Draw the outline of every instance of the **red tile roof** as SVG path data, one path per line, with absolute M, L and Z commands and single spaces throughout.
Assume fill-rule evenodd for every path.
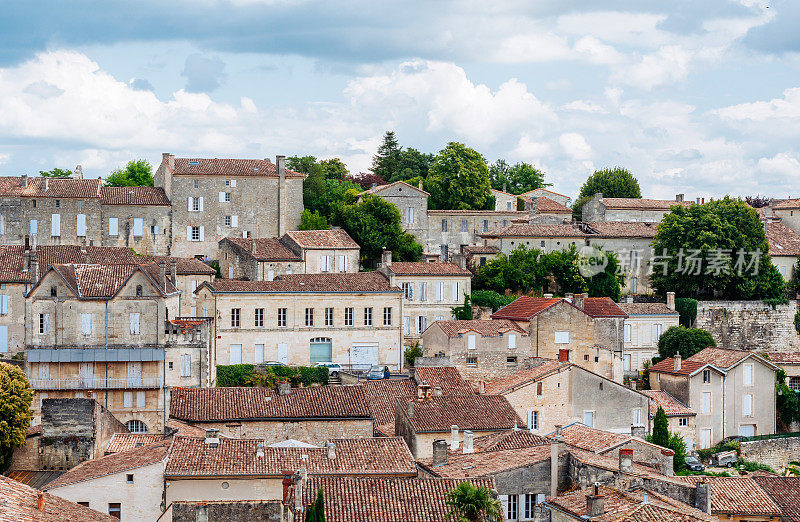
M 27 271 L 23 271 L 23 260 L 24 246 L 20 245 L 0 245 L 0 282 L 7 283 L 29 283 L 32 278 L 31 274 Z
M 301 257 L 295 253 L 285 245 L 277 238 L 264 238 L 256 239 L 227 237 L 219 242 L 228 242 L 240 251 L 253 256 L 259 261 L 302 261 Z
M 750 477 L 712 477 L 688 476 L 681 477 L 684 481 L 694 484 L 704 479 L 709 485 L 711 496 L 711 514 L 717 514 L 763 516 L 781 516 L 781 509 L 761 487 L 755 479 Z
M 702 368 L 708 365 L 726 371 L 739 363 L 747 357 L 754 357 L 768 365 L 772 366 L 772 363 L 763 359 L 753 352 L 727 349 L 713 347 L 709 347 L 702 350 L 686 360 L 682 361 L 680 371 L 674 371 L 674 358 L 669 358 L 661 361 L 652 367 L 651 371 L 676 374 L 679 375 L 690 375 Z
M 466 215 L 489 216 L 494 216 L 498 218 L 505 218 L 507 217 L 511 219 L 524 217 L 528 215 L 528 212 L 524 211 L 510 210 L 477 210 L 455 209 L 450 209 L 448 210 L 428 210 L 428 215 L 439 216 L 457 216 Z
M 571 214 L 572 210 L 564 205 L 544 196 L 540 196 L 536 198 L 536 211 L 539 212 L 557 213 L 566 214 Z M 532 197 L 527 197 L 526 200 L 531 201 Z
M 212 291 L 216 293 L 233 293 L 238 292 L 257 293 L 317 292 L 322 293 L 331 292 L 354 293 L 371 292 L 388 293 L 400 293 L 401 289 L 390 285 L 388 279 L 378 272 L 361 272 L 355 273 L 292 274 L 276 276 L 273 281 L 247 281 L 224 279 L 217 279 L 211 285 Z
M 25 197 L 70 199 L 87 199 L 100 197 L 101 179 L 89 179 L 28 177 L 26 185 L 21 177 L 0 177 L 0 196 Z
M 659 362 L 651 367 L 649 371 L 668 373 L 679 375 L 690 375 L 694 373 L 698 370 L 707 366 L 707 363 L 699 361 L 681 360 L 681 367 L 679 371 L 674 371 L 674 358 L 670 357 Z
M 796 352 L 790 352 L 786 353 L 778 352 L 769 352 L 769 361 L 776 365 L 787 364 L 800 364 L 800 351 Z
M 674 205 L 688 206 L 692 203 L 688 201 L 680 202 L 673 200 L 665 200 L 641 198 L 602 198 L 602 202 L 606 208 L 615 209 L 630 209 L 653 210 L 669 210 Z
M 330 230 L 318 230 L 290 231 L 285 234 L 303 248 L 306 249 L 360 249 L 359 245 L 353 240 L 345 230 L 341 229 L 332 229 Z
M 433 324 L 437 326 L 448 336 L 452 338 L 459 337 L 465 333 L 472 331 L 477 333 L 485 337 L 497 337 L 509 332 L 518 334 L 522 337 L 528 337 L 528 333 L 513 321 L 502 319 L 492 319 L 490 320 L 459 320 L 437 321 Z
M 561 431 L 561 438 L 566 444 L 595 453 L 602 453 L 610 449 L 621 445 L 631 440 L 631 436 L 614 433 L 586 426 L 579 422 L 577 422 L 563 427 Z M 550 438 L 556 435 L 549 434 Z
M 46 486 L 48 490 L 71 484 L 82 482 L 129 470 L 135 469 L 151 465 L 165 460 L 172 441 L 163 441 L 157 443 L 114 453 L 95 459 L 85 461 L 74 467 Z
M 753 475 L 752 478 L 770 497 L 781 509 L 783 514 L 784 519 L 793 522 L 800 522 L 800 477 L 758 476 Z
M 529 224 L 521 223 L 519 224 L 512 224 L 493 231 L 477 234 L 482 237 L 525 237 L 548 238 L 585 238 L 591 236 L 570 224 L 551 225 L 541 224 Z
M 463 378 L 458 370 L 454 367 L 438 366 L 440 367 L 423 367 L 415 368 L 415 375 L 414 380 L 419 383 L 425 383 L 433 387 L 440 387 L 445 395 L 460 394 L 473 395 L 474 392 L 470 384 Z
M 274 389 L 266 388 L 173 388 L 171 396 L 170 416 L 187 422 L 209 422 L 233 420 L 340 419 L 366 419 L 371 417 L 365 400 L 363 387 L 356 385 L 348 386 L 324 386 L 304 388 L 292 388 L 290 395 L 279 395 Z
M 651 399 L 650 404 L 650 417 L 655 417 L 659 407 L 663 408 L 667 416 L 691 416 L 696 415 L 696 412 L 665 391 L 655 390 L 642 390 L 641 393 L 645 394 Z
M 612 300 L 606 297 L 584 298 L 583 308 L 579 308 L 567 299 L 522 296 L 490 316 L 494 319 L 509 319 L 519 321 L 528 321 L 534 316 L 551 307 L 562 303 L 567 306 L 572 306 L 582 311 L 591 317 L 595 318 L 618 317 L 627 317 L 624 311 Z
M 36 489 L 41 489 L 46 485 L 54 480 L 64 473 L 64 471 L 56 470 L 17 470 L 14 469 L 6 471 L 5 475 L 10 478 Z
M 627 317 L 624 311 L 611 299 L 607 297 L 588 297 L 584 299 L 583 310 L 590 316 L 595 318 L 600 317 Z
M 471 246 L 467 246 L 463 247 L 463 251 L 468 254 L 495 254 L 500 253 L 500 249 L 496 246 L 480 245 L 475 245 Z
M 143 187 L 101 187 L 100 192 L 101 204 L 108 205 L 126 205 L 149 206 L 170 206 L 171 204 L 163 188 L 157 187 L 141 186 Z
M 141 258 L 134 253 L 129 247 L 110 247 L 67 245 L 55 245 L 53 246 L 38 246 L 36 250 L 30 250 L 32 259 L 37 260 L 39 264 L 39 269 L 42 273 L 52 264 L 76 264 L 86 263 L 105 264 L 109 263 L 122 264 L 136 264 L 141 262 Z M 0 245 L 0 282 L 29 282 L 31 278 L 30 272 L 23 271 L 25 250 L 23 245 Z
M 769 256 L 786 256 L 797 257 L 800 253 L 800 236 L 781 222 L 769 222 L 765 224 L 765 231 L 769 246 Z
M 623 302 L 618 304 L 619 308 L 628 315 L 669 315 L 680 316 L 677 311 L 669 309 L 665 303 L 631 303 Z
M 571 364 L 557 361 L 544 361 L 543 363 L 532 368 L 518 371 L 506 377 L 486 383 L 485 388 L 486 393 L 493 394 L 500 394 L 527 383 L 534 382 L 546 376 L 564 369 L 568 369 Z
M 381 185 L 376 186 L 362 192 L 358 195 L 373 194 L 378 194 L 383 192 L 388 189 L 398 186 L 402 185 L 412 189 L 426 196 L 429 196 L 429 193 L 419 188 L 404 181 L 397 181 L 392 183 Z
M 104 453 L 109 454 L 128 450 L 163 441 L 167 438 L 167 435 L 160 433 L 116 433 L 112 435 Z
M 307 505 L 313 501 L 321 488 L 325 499 L 325 518 L 327 522 L 442 522 L 451 509 L 446 503 L 448 493 L 464 480 L 440 479 L 320 477 L 312 476 L 303 490 L 303 505 Z M 495 489 L 494 481 L 487 479 L 470 479 L 470 483 L 493 490 Z
M 0 516 L 3 520 L 31 522 L 62 522 L 66 520 L 72 521 L 91 522 L 97 521 L 109 522 L 119 520 L 110 516 L 61 498 L 46 492 L 42 493 L 43 497 L 43 508 L 40 512 L 37 506 L 39 491 L 5 476 L 0 476 L 0 497 L 3 501 L 0 511 Z
M 392 262 L 386 269 L 396 275 L 428 275 L 467 276 L 472 277 L 472 273 L 469 270 L 463 269 L 456 264 L 451 262 Z
M 475 452 L 485 452 L 514 449 L 525 448 L 534 446 L 549 445 L 550 441 L 546 438 L 532 433 L 528 430 L 522 429 L 512 429 L 473 438 L 473 448 Z
M 203 158 L 179 158 L 175 157 L 173 175 L 193 175 L 216 176 L 245 177 L 278 177 L 275 164 L 266 159 L 235 159 Z M 305 175 L 286 169 L 286 178 L 303 178 Z
M 165 473 L 166 477 L 187 477 L 282 476 L 286 470 L 296 470 L 304 466 L 310 475 L 391 476 L 416 476 L 416 467 L 413 457 L 402 437 L 385 437 L 331 440 L 335 447 L 335 458 L 328 458 L 328 447 L 312 448 L 262 446 L 264 457 L 256 456 L 258 444 L 264 444 L 262 439 L 240 439 L 220 438 L 218 447 L 212 447 L 206 443 L 204 438 L 186 437 L 177 437 L 171 449 Z
M 599 238 L 651 238 L 655 237 L 657 230 L 657 223 L 635 222 L 617 222 L 607 221 L 605 222 L 590 222 L 584 223 L 597 233 Z
M 522 425 L 521 421 L 514 410 L 505 397 L 493 395 L 442 395 L 419 400 L 415 399 L 399 399 L 403 414 L 407 416 L 407 404 L 413 401 L 413 413 L 408 419 L 414 432 L 418 433 L 433 432 L 450 432 L 451 426 L 456 425 L 460 430 L 487 431 L 503 430 Z
M 773 210 L 785 210 L 800 209 L 800 199 L 787 199 L 789 200 L 782 201 L 778 203 L 773 206 Z
M 211 275 L 217 273 L 214 269 L 199 259 L 189 257 L 188 258 L 165 256 L 159 256 L 143 255 L 137 257 L 139 264 L 149 264 L 153 263 L 157 264 L 164 260 L 168 273 L 170 269 L 170 263 L 176 260 L 176 275 Z
M 168 280 L 165 288 L 156 282 L 160 279 L 160 267 L 154 264 L 142 265 L 118 264 L 57 264 L 52 266 L 52 270 L 59 274 L 79 299 L 106 299 L 115 296 L 133 275 L 137 271 L 143 272 L 160 294 L 165 295 L 176 293 L 178 289 Z
M 455 479 L 489 477 L 493 474 L 529 466 L 549 459 L 551 454 L 550 443 L 520 448 L 467 454 L 459 453 L 448 453 L 446 464 L 433 466 L 433 458 L 422 459 L 418 461 L 423 468 L 438 477 Z

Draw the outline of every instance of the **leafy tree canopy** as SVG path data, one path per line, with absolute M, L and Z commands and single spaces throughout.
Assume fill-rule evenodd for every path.
M 524 162 L 519 162 L 513 165 L 509 165 L 505 160 L 499 159 L 489 167 L 489 172 L 491 187 L 496 190 L 503 190 L 504 185 L 507 192 L 518 195 L 535 189 L 545 187 L 551 184 L 544 184 L 544 174 L 538 169 L 532 165 Z
M 325 216 L 320 215 L 318 211 L 311 212 L 309 209 L 305 209 L 301 216 L 301 221 L 300 230 L 324 230 L 331 229 Z
M 122 168 L 115 169 L 105 181 L 105 186 L 127 187 L 144 186 L 153 186 L 154 182 L 151 164 L 146 160 L 141 159 L 129 161 L 124 169 Z
M 653 242 L 654 253 L 659 259 L 655 259 L 650 283 L 662 295 L 668 291 L 675 291 L 678 296 L 690 297 L 721 298 L 735 300 L 770 299 L 779 298 L 785 295 L 785 283 L 777 267 L 773 265 L 768 254 L 768 245 L 763 226 L 756 211 L 740 200 L 727 197 L 701 205 L 674 206 L 661 222 Z
M 488 488 L 476 486 L 468 482 L 462 482 L 448 493 L 446 504 L 451 508 L 445 519 L 457 522 L 477 522 L 481 521 L 492 522 L 501 522 L 504 518 L 500 502 Z
M 494 199 L 492 195 L 488 169 L 485 159 L 476 151 L 460 143 L 451 142 L 436 156 L 425 181 L 425 188 L 430 193 L 429 206 L 433 209 L 491 209 L 494 205 Z
M 348 177 L 349 173 L 345 164 L 338 158 L 332 158 L 318 162 L 321 167 L 326 179 L 335 179 L 342 180 Z
M 24 371 L 11 364 L 0 362 L 0 471 L 4 472 L 10 466 L 13 449 L 25 445 L 27 433 L 32 417 L 31 407 L 33 398 L 33 393 Z
M 401 150 L 397 156 L 398 163 L 395 171 L 389 179 L 389 183 L 402 180 L 406 181 L 413 178 L 425 178 L 428 174 L 430 167 L 433 162 L 435 155 L 428 153 L 423 153 L 413 148 L 409 148 Z
M 666 330 L 658 340 L 659 357 L 662 359 L 670 357 L 674 357 L 676 353 L 680 353 L 681 357 L 685 360 L 705 348 L 716 346 L 716 342 L 708 331 L 696 328 L 687 328 L 683 326 L 673 326 Z
M 638 181 L 628 170 L 620 167 L 615 167 L 596 171 L 591 175 L 581 187 L 578 198 L 573 206 L 573 218 L 580 221 L 582 217 L 581 212 L 583 205 L 597 193 L 602 193 L 603 197 L 616 198 L 641 198 L 642 196 Z
M 73 175 L 73 172 L 66 169 L 54 168 L 49 171 L 40 171 L 40 175 L 43 177 L 60 178 L 67 178 Z

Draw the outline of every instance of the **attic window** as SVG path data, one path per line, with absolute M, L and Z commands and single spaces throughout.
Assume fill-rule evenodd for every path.
M 189 163 L 189 165 L 199 165 L 199 161 L 195 160 L 190 160 Z
M 141 298 L 143 291 L 142 285 L 137 285 L 136 288 L 136 296 Z
M 57 295 L 57 287 L 55 286 L 51 286 L 50 293 L 50 294 L 52 297 L 56 297 Z

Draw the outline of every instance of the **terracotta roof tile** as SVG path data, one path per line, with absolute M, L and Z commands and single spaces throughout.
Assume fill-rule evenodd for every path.
M 241 238 L 227 237 L 220 242 L 228 242 L 236 247 L 241 251 L 254 256 L 259 261 L 302 261 L 301 257 L 295 253 L 285 245 L 277 238 Z
M 349 386 L 324 386 L 304 388 L 292 388 L 290 395 L 279 395 L 275 390 L 268 388 L 174 388 L 171 395 L 170 416 L 188 422 L 209 422 L 230 420 L 285 419 L 318 419 L 322 418 L 339 419 L 365 419 L 371 417 L 365 400 L 362 386 L 353 385 Z
M 402 437 L 385 437 L 331 440 L 335 447 L 335 458 L 328 458 L 328 447 L 311 448 L 262 446 L 264 457 L 256 457 L 257 447 L 264 440 L 256 439 L 240 439 L 220 438 L 218 447 L 210 447 L 203 438 L 177 437 L 170 451 L 165 477 L 195 477 L 210 476 L 223 477 L 246 476 L 282 476 L 285 470 L 296 470 L 304 466 L 310 475 L 377 475 L 416 476 L 415 461 Z
M 524 448 L 543 445 L 550 445 L 550 441 L 546 438 L 532 433 L 528 430 L 522 429 L 512 429 L 490 434 L 473 438 L 473 448 L 475 452 L 483 452 L 514 449 Z
M 800 477 L 758 476 L 751 477 L 770 497 L 781 509 L 783 514 L 784 519 L 793 522 L 800 522 Z
M 303 492 L 303 505 L 307 505 L 314 500 L 318 490 L 322 489 L 325 500 L 325 518 L 327 522 L 442 522 L 451 509 L 446 503 L 447 493 L 464 480 L 441 479 L 319 477 L 311 476 Z M 494 490 L 494 481 L 487 479 L 472 479 L 467 482 Z
M 765 224 L 765 231 L 769 246 L 769 256 L 788 256 L 797 257 L 800 253 L 800 236 L 781 222 L 769 222 Z
M 235 159 L 203 158 L 179 158 L 175 157 L 173 175 L 192 175 L 215 176 L 246 177 L 278 177 L 275 164 L 266 159 Z M 303 178 L 305 175 L 286 169 L 286 178 Z
M 566 444 L 595 453 L 601 453 L 630 441 L 632 437 L 629 435 L 618 434 L 586 426 L 579 422 L 577 422 L 563 427 L 561 431 L 561 438 Z
M 696 412 L 665 391 L 655 390 L 642 390 L 641 393 L 645 394 L 651 399 L 650 404 L 650 417 L 655 417 L 659 406 L 663 408 L 667 416 L 691 416 L 696 415 Z
M 398 399 L 405 413 L 407 403 L 413 401 L 414 405 L 413 414 L 409 419 L 412 428 L 416 433 L 431 432 L 450 432 L 451 426 L 456 425 L 461 430 L 486 431 L 503 430 L 522 425 L 521 421 L 505 397 L 493 395 L 442 395 L 419 400 Z
M 789 200 L 782 201 L 778 203 L 773 206 L 773 210 L 781 210 L 800 209 L 800 199 L 787 199 Z
M 488 232 L 477 235 L 484 237 L 531 237 L 554 238 L 558 237 L 575 238 L 585 238 L 591 235 L 570 224 L 551 225 L 541 224 L 523 224 L 513 224 Z
M 213 292 L 227 293 L 238 292 L 256 292 L 275 293 L 298 292 L 344 292 L 349 293 L 372 292 L 402 292 L 399 288 L 390 285 L 388 279 L 378 272 L 361 272 L 355 273 L 296 274 L 276 276 L 273 281 L 247 281 L 224 279 L 217 279 L 211 285 Z
M 654 210 L 669 210 L 674 205 L 690 206 L 690 201 L 679 202 L 675 200 L 667 200 L 640 198 L 602 198 L 602 202 L 606 208 L 615 209 L 631 209 Z
M 332 229 L 330 230 L 318 230 L 290 231 L 285 234 L 303 248 L 308 249 L 360 249 L 359 245 L 342 229 Z
M 562 298 L 549 298 L 522 296 L 491 315 L 492 319 L 509 319 L 519 321 L 529 321 L 532 317 L 553 306 L 563 303 L 568 306 L 572 306 L 582 311 L 593 318 L 606 317 L 627 317 L 624 311 L 612 300 L 606 297 L 584 298 L 583 308 L 579 308 L 570 301 Z
M 618 304 L 619 308 L 628 315 L 671 315 L 678 316 L 679 312 L 669 309 L 665 303 L 631 303 L 623 302 Z
M 711 496 L 711 514 L 730 514 L 764 516 L 781 516 L 781 509 L 753 477 L 710 477 L 688 476 L 681 477 L 684 481 L 694 484 L 704 479 L 709 485 Z
M 500 253 L 500 249 L 496 246 L 480 245 L 474 245 L 472 246 L 467 246 L 463 247 L 463 251 L 467 254 L 482 254 L 480 253 L 489 254 L 496 254 Z
M 73 291 L 79 299 L 108 298 L 113 297 L 136 271 L 140 270 L 145 273 L 159 292 L 163 295 L 175 293 L 177 290 L 172 283 L 168 281 L 165 288 L 155 282 L 160 278 L 160 266 L 153 264 L 141 265 L 119 264 L 52 264 L 52 269 L 59 274 Z
M 769 352 L 769 361 L 776 365 L 787 364 L 800 364 L 800 351 L 796 352 L 790 352 L 786 353 L 778 352 Z
M 190 257 L 186 258 L 180 257 L 143 255 L 137 257 L 139 264 L 148 264 L 153 263 L 157 264 L 163 261 L 167 264 L 168 273 L 170 269 L 170 263 L 174 260 L 177 264 L 176 269 L 177 275 L 211 275 L 217 272 L 204 262 L 198 259 Z
M 657 224 L 644 222 L 619 222 L 608 221 L 604 222 L 590 222 L 586 223 L 592 230 L 596 232 L 599 238 L 651 238 L 655 237 L 657 230 Z
M 611 299 L 607 297 L 588 297 L 584 299 L 583 309 L 590 317 L 626 317 L 625 312 Z
M 752 352 L 719 348 L 714 347 L 710 347 L 704 349 L 687 359 L 687 361 L 706 363 L 711 364 L 719 368 L 726 369 L 731 368 L 747 357 L 753 355 Z
M 535 446 L 467 454 L 459 453 L 448 453 L 446 464 L 434 466 L 432 458 L 423 459 L 417 462 L 424 468 L 439 477 L 456 479 L 463 478 L 474 478 L 487 477 L 493 474 L 531 465 L 542 461 L 549 460 L 551 453 L 550 444 L 546 442 Z
M 681 367 L 679 371 L 674 371 L 674 358 L 670 357 L 659 362 L 651 367 L 649 371 L 668 373 L 679 375 L 690 375 L 707 365 L 707 363 L 699 361 L 690 361 L 689 359 L 681 361 Z
M 429 197 L 429 193 L 425 191 L 418 188 L 418 187 L 405 182 L 406 181 L 397 181 L 395 182 L 376 186 L 362 192 L 358 195 L 373 194 L 378 194 L 383 192 L 389 189 L 400 186 L 405 186 L 412 189 L 417 192 Z
M 87 522 L 101 521 L 108 522 L 119 520 L 110 516 L 66 500 L 46 492 L 43 493 L 43 510 L 37 510 L 38 495 L 40 491 L 10 478 L 0 475 L 0 497 L 5 501 L 0 512 L 1 519 L 10 521 L 61 522 L 65 520 Z
M 526 383 L 536 381 L 543 377 L 559 370 L 568 368 L 571 364 L 557 361 L 546 361 L 541 364 L 532 368 L 518 371 L 506 377 L 486 383 L 485 388 L 486 393 L 493 394 L 499 394 Z
M 433 324 L 437 326 L 449 337 L 453 338 L 458 337 L 468 332 L 475 332 L 485 337 L 494 337 L 501 336 L 508 332 L 516 333 L 523 337 L 528 337 L 528 333 L 513 321 L 502 319 L 492 319 L 490 320 L 446 320 L 437 321 Z
M 444 275 L 451 276 L 456 275 L 473 277 L 469 270 L 463 269 L 456 264 L 451 262 L 392 262 L 386 269 L 396 275 Z
M 101 204 L 108 205 L 127 205 L 150 206 L 170 206 L 171 204 L 163 188 L 159 187 L 141 186 L 143 187 L 101 187 L 100 192 Z
M 536 198 L 536 212 L 542 212 L 568 214 L 572 215 L 572 210 L 564 205 L 544 196 L 540 196 Z M 526 197 L 526 201 L 531 201 L 532 197 Z
M 23 271 L 23 260 L 24 246 L 20 245 L 0 245 L 0 282 L 7 283 L 19 282 L 20 283 L 29 283 L 32 277 L 28 271 Z
M 472 395 L 475 393 L 471 386 L 461 375 L 459 371 L 454 367 L 440 366 L 438 367 L 420 367 L 415 369 L 415 381 L 428 384 L 433 387 L 440 387 L 445 395 L 461 394 Z
M 0 196 L 25 197 L 70 199 L 72 198 L 81 199 L 100 198 L 101 179 L 91 179 L 28 177 L 26 185 L 21 177 L 1 177 L 0 182 Z
M 98 458 L 82 462 L 68 471 L 52 482 L 47 485 L 46 489 L 52 489 L 67 485 L 94 479 L 105 476 L 151 465 L 164 460 L 171 445 L 171 441 L 162 441 L 162 442 L 115 453 Z
M 167 438 L 167 435 L 160 433 L 116 433 L 112 435 L 105 452 L 107 454 L 115 453 L 128 450 L 163 441 Z

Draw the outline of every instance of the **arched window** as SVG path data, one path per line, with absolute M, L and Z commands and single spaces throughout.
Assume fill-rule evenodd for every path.
M 126 426 L 131 433 L 148 433 L 148 429 L 146 425 L 142 421 L 138 420 L 131 420 L 126 422 Z

